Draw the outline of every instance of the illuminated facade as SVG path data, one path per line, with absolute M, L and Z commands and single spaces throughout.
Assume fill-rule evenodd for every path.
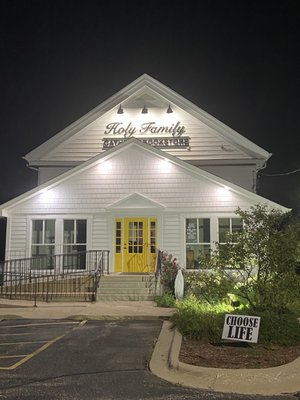
M 29 166 L 39 169 L 39 185 L 34 189 L 2 205 L 1 215 L 7 217 L 6 259 L 28 257 L 43 254 L 58 254 L 90 250 L 110 250 L 110 272 L 146 273 L 154 271 L 156 248 L 166 250 L 178 258 L 180 264 L 187 269 L 200 269 L 199 256 L 213 247 L 216 240 L 222 242 L 225 232 L 241 229 L 241 222 L 234 213 L 238 206 L 245 209 L 258 203 L 266 203 L 273 207 L 284 208 L 255 194 L 257 171 L 264 166 L 270 154 L 148 75 L 143 75 L 70 126 L 25 156 Z

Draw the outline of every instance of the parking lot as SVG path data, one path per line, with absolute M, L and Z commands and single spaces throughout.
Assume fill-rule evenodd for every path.
M 66 321 L 40 320 L 36 321 L 28 320 L 16 320 L 12 321 L 2 321 L 0 324 L 0 370 L 14 370 L 42 352 L 61 339 L 71 330 L 75 327 L 81 326 L 86 322 L 70 321 Z

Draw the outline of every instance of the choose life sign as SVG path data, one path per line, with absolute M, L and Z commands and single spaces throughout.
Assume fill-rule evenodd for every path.
M 241 341 L 248 342 L 257 343 L 260 323 L 260 317 L 255 316 L 226 314 L 223 328 L 222 339 Z

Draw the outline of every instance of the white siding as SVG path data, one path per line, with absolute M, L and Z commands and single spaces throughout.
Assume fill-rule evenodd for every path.
M 180 264 L 183 265 L 184 263 L 182 251 L 182 229 L 181 224 L 180 215 L 172 214 L 163 216 L 163 233 L 162 231 L 163 237 L 163 242 L 161 248 L 167 251 L 177 258 Z
M 137 148 L 130 148 L 120 154 L 116 154 L 106 163 L 93 166 L 60 184 L 48 192 L 36 196 L 15 207 L 12 212 L 31 214 L 94 214 L 102 212 L 108 206 L 133 193 L 137 192 L 165 206 L 167 211 L 178 210 L 195 211 L 199 210 L 203 212 L 218 211 L 233 211 L 238 205 L 246 208 L 249 204 L 249 200 L 240 195 L 230 192 L 224 194 L 218 185 L 206 179 L 195 175 L 172 163 L 164 163 L 159 157 Z
M 38 183 L 39 185 L 50 180 L 51 179 L 56 177 L 69 170 L 72 167 L 39 167 L 38 176 Z
M 9 236 L 7 239 L 9 244 L 6 253 L 5 258 L 8 259 L 23 258 L 28 256 L 27 239 L 27 221 L 26 217 L 22 216 L 20 217 L 17 216 L 13 217 L 7 222 L 10 223 Z
M 208 166 L 201 166 L 202 169 L 235 184 L 246 189 L 250 191 L 256 192 L 256 165 L 216 165 L 214 166 L 210 165 Z
M 93 218 L 92 225 L 92 245 L 91 249 L 94 250 L 105 250 L 110 249 L 109 236 L 109 229 L 107 216 L 103 215 L 105 216 L 96 216 Z

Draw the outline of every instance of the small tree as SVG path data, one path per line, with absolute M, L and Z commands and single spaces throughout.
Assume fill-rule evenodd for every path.
M 168 253 L 167 251 L 162 251 L 161 254 L 161 283 L 164 287 L 165 292 L 168 292 L 174 294 L 174 285 L 179 266 L 177 260 L 177 258 L 173 257 L 173 255 Z
M 234 293 L 253 310 L 262 310 L 271 309 L 282 312 L 290 302 L 299 299 L 300 277 L 296 272 L 296 265 L 300 258 L 300 230 L 299 223 L 292 219 L 290 213 L 283 213 L 275 209 L 269 209 L 263 205 L 258 205 L 247 211 L 237 210 L 236 214 L 243 219 L 243 230 L 227 236 L 227 240 L 225 244 L 216 243 L 216 250 L 212 254 L 209 261 L 211 268 L 217 270 L 221 277 L 228 279 L 235 283 Z

